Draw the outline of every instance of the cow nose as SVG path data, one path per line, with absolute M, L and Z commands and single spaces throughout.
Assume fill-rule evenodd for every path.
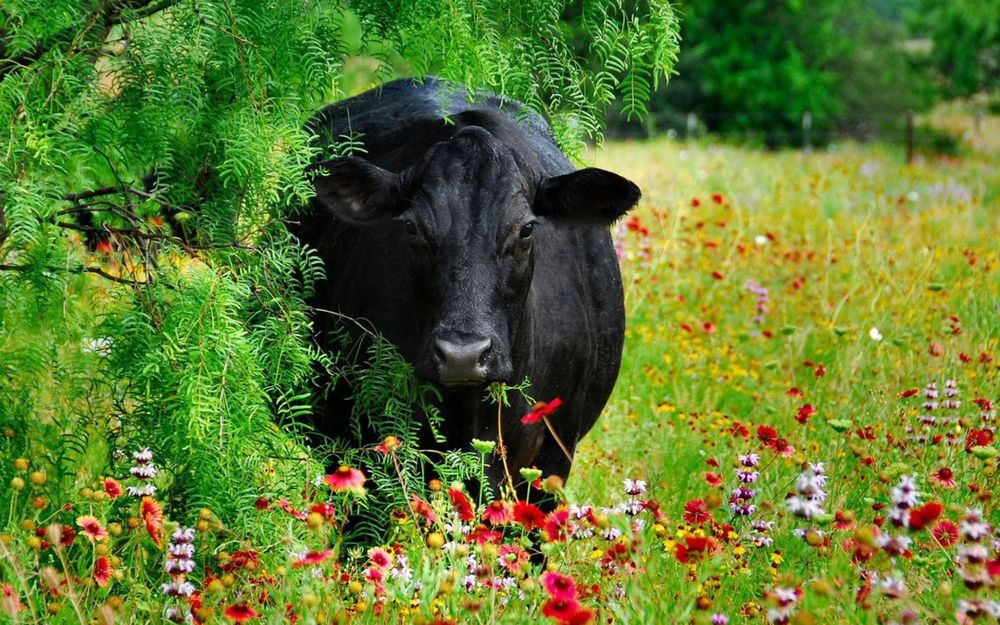
M 487 376 L 487 369 L 483 362 L 491 349 L 492 341 L 487 339 L 457 343 L 440 338 L 434 340 L 435 352 L 439 361 L 439 372 L 442 384 L 461 384 L 476 383 L 485 381 Z

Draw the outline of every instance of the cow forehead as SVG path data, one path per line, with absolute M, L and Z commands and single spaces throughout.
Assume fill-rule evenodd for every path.
M 523 220 L 529 213 L 530 183 L 519 166 L 511 150 L 497 141 L 478 138 L 474 142 L 457 138 L 432 148 L 414 180 L 412 205 L 418 218 L 429 221 L 434 230 L 491 231 Z

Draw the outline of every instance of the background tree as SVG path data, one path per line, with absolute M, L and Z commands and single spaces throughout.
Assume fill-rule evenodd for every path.
M 802 139 L 802 116 L 811 113 L 814 140 L 823 141 L 834 129 L 858 135 L 871 135 L 889 123 L 900 124 L 906 109 L 923 107 L 927 93 L 915 62 L 901 46 L 908 36 L 903 27 L 906 0 L 887 0 L 878 3 L 832 0 L 802 2 L 795 0 L 751 0 L 743 3 L 724 0 L 680 2 L 684 48 L 677 65 L 678 76 L 653 96 L 652 106 L 657 127 L 685 128 L 687 113 L 694 112 L 709 131 L 742 138 L 758 138 L 773 146 L 799 143 Z
M 313 346 L 303 301 L 321 274 L 321 264 L 290 239 L 282 221 L 312 193 L 302 170 L 316 155 L 302 124 L 323 104 L 343 97 L 351 84 L 378 82 L 399 67 L 415 75 L 431 74 L 507 94 L 541 111 L 552 120 L 560 142 L 571 151 L 602 132 L 602 111 L 615 97 L 640 113 L 654 84 L 671 69 L 677 50 L 677 25 L 670 5 L 654 0 L 626 11 L 613 1 L 588 2 L 575 23 L 599 69 L 590 69 L 570 46 L 561 0 L 357 0 L 348 4 L 310 0 L 13 0 L 3 3 L 0 27 L 0 404 L 4 454 L 46 456 L 51 477 L 69 488 L 82 468 L 95 472 L 123 469 L 115 448 L 152 447 L 181 519 L 185 510 L 206 504 L 241 528 L 256 495 L 297 493 L 320 470 L 293 431 L 310 409 L 311 385 L 318 366 L 343 376 L 353 365 Z M 386 350 L 361 356 L 380 373 L 365 378 L 369 408 L 387 418 L 406 420 L 421 393 L 405 365 Z
M 932 43 L 930 55 L 935 78 L 945 97 L 968 96 L 980 92 L 995 92 L 1000 86 L 1000 4 L 989 0 L 955 0 L 951 2 L 934 2 L 930 0 L 922 0 L 918 9 L 909 13 L 914 31 L 929 37 Z

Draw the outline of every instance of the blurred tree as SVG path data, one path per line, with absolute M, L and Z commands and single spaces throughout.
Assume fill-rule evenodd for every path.
M 901 45 L 906 36 L 900 20 L 908 0 L 883 0 L 873 6 L 859 0 L 745 0 L 701 0 L 681 2 L 683 48 L 677 67 L 678 75 L 654 95 L 651 104 L 658 127 L 684 128 L 687 112 L 694 112 L 710 131 L 762 140 L 772 146 L 801 142 L 803 113 L 811 113 L 813 140 L 823 141 L 834 129 L 866 134 L 888 122 L 898 122 L 908 108 L 920 106 L 924 100 L 919 78 Z
M 937 81 L 945 97 L 967 96 L 984 91 L 995 91 L 1000 85 L 1000 3 L 996 0 L 951 0 L 944 2 L 933 0 L 921 0 L 918 10 L 909 12 L 913 31 L 929 36 L 933 44 L 930 54 Z

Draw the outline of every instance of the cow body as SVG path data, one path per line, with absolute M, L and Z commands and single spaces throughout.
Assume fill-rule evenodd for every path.
M 361 139 L 365 152 L 316 164 L 316 199 L 292 232 L 321 254 L 328 274 L 310 303 L 315 307 L 366 320 L 399 349 L 421 378 L 441 385 L 443 431 L 451 448 L 468 448 L 472 439 L 498 440 L 497 406 L 486 401 L 485 385 L 496 380 L 513 384 L 530 379 L 530 395 L 539 400 L 563 399 L 563 406 L 549 418 L 570 453 L 596 421 L 611 392 L 619 371 L 624 335 L 623 294 L 620 273 L 608 226 L 638 201 L 639 188 L 617 175 L 594 169 L 577 171 L 554 143 L 546 122 L 514 102 L 483 94 L 471 103 L 451 86 L 431 79 L 421 84 L 403 79 L 324 109 L 310 124 L 322 145 L 349 136 Z M 532 408 L 517 393 L 510 393 L 511 405 L 503 409 L 500 426 L 512 477 L 519 483 L 518 468 L 536 465 L 546 475 L 568 476 L 571 462 L 542 423 L 522 424 L 521 417 Z M 342 400 L 349 390 L 340 389 L 318 410 L 317 429 L 334 437 L 346 432 L 348 418 Z M 336 319 L 319 313 L 314 320 L 321 345 Z M 494 487 L 504 481 L 503 466 L 495 453 L 487 472 Z

